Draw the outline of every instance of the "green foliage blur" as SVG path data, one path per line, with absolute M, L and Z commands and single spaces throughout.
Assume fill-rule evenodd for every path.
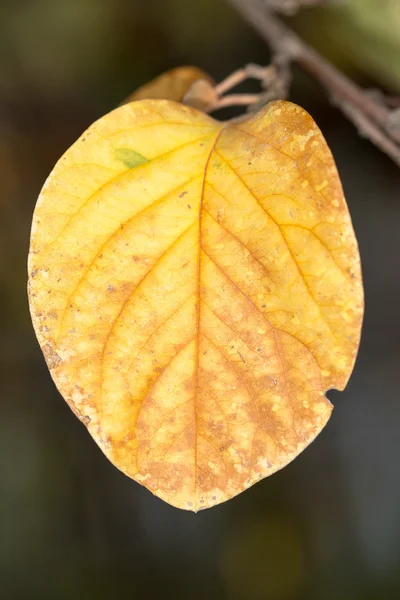
M 183 64 L 197 64 L 217 80 L 250 61 L 266 65 L 270 59 L 267 47 L 222 0 L 0 0 L 0 316 L 0 597 L 5 600 L 102 600 L 134 598 L 184 600 L 393 600 L 400 598 L 400 404 L 399 400 L 400 326 L 400 170 L 353 129 L 310 78 L 295 68 L 291 99 L 309 110 L 324 132 L 336 158 L 360 244 L 366 292 L 366 318 L 359 357 L 351 382 L 344 393 L 328 392 L 335 408 L 331 421 L 316 441 L 291 465 L 226 504 L 195 515 L 172 508 L 117 471 L 102 454 L 55 389 L 32 331 L 26 295 L 26 265 L 31 217 L 40 188 L 58 158 L 91 122 L 116 106 L 138 86 L 166 69 Z M 396 93 L 400 86 L 400 2 L 396 0 L 347 0 L 330 9 L 305 9 L 292 23 L 327 56 L 363 84 Z M 225 118 L 237 113 L 226 111 L 218 116 Z M 251 82 L 242 91 L 256 91 Z
M 320 7 L 310 11 L 302 11 L 295 20 L 306 37 L 311 41 L 344 70 L 354 74 L 358 69 L 364 76 L 376 80 L 376 83 L 386 86 L 394 92 L 400 93 L 400 0 L 334 0 L 333 4 L 324 8 Z

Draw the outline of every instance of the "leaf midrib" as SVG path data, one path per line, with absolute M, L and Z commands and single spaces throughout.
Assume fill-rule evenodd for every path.
M 206 179 L 208 170 L 212 156 L 222 133 L 226 129 L 226 124 L 221 123 L 220 128 L 217 133 L 214 140 L 205 163 L 201 190 L 200 195 L 198 222 L 198 249 L 197 272 L 197 288 L 196 319 L 195 356 L 195 379 L 194 410 L 194 418 L 195 430 L 194 435 L 195 445 L 194 478 L 194 507 L 197 511 L 197 487 L 198 445 L 197 441 L 198 437 L 198 428 L 197 401 L 199 389 L 199 372 L 200 350 L 200 336 L 201 314 L 200 301 L 201 303 L 201 250 L 202 252 L 201 236 L 203 205 Z

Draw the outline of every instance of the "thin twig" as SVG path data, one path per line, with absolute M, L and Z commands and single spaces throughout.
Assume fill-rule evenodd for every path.
M 218 96 L 221 96 L 247 79 L 252 78 L 263 82 L 274 77 L 274 70 L 272 66 L 264 67 L 254 64 L 249 64 L 244 67 L 235 71 L 226 78 L 215 87 L 215 91 Z
M 212 112 L 221 108 L 231 106 L 247 106 L 249 112 L 255 112 L 272 100 L 286 98 L 290 85 L 291 75 L 289 64 L 285 56 L 281 55 L 276 55 L 272 64 L 268 66 L 262 66 L 251 63 L 235 71 L 213 88 L 215 96 L 213 102 L 209 104 L 205 111 Z M 258 94 L 234 94 L 224 95 L 225 93 L 248 79 L 255 79 L 260 81 L 263 91 Z
M 218 110 L 222 108 L 234 106 L 247 106 L 258 103 L 260 101 L 261 95 L 259 94 L 229 94 L 231 95 L 224 96 L 220 98 L 209 108 L 207 112 L 212 112 Z
M 400 166 L 400 129 L 393 126 L 393 111 L 383 102 L 379 101 L 361 88 L 310 47 L 271 11 L 262 0 L 228 0 L 268 43 L 274 53 L 295 62 L 322 84 L 329 93 L 332 100 L 355 125 L 362 134 L 369 139 L 385 152 Z
M 395 163 L 400 167 L 400 147 L 362 112 L 356 109 L 350 104 L 342 103 L 341 108 L 342 112 L 349 118 L 357 128 L 360 136 L 368 139 L 378 148 L 392 158 Z

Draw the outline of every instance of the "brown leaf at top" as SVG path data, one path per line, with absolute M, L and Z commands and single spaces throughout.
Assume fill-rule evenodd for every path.
M 184 97 L 191 89 L 194 84 L 199 81 L 203 82 L 202 86 L 206 88 L 205 92 L 208 98 L 214 85 L 214 81 L 205 71 L 193 66 L 183 66 L 174 68 L 163 73 L 151 81 L 141 86 L 126 99 L 123 104 L 144 99 L 162 99 L 173 100 L 179 102 L 183 101 Z
M 333 158 L 322 135 L 312 118 L 298 106 L 278 100 L 241 123 L 220 123 L 195 110 L 169 101 L 145 100 L 120 107 L 91 126 L 57 164 L 43 188 L 34 215 L 29 262 L 30 304 L 35 330 L 59 390 L 110 460 L 122 471 L 174 506 L 192 510 L 209 507 L 227 500 L 290 462 L 315 438 L 329 418 L 332 408 L 324 393 L 332 387 L 343 389 L 350 375 L 358 348 L 363 308 L 363 296 L 357 244 Z

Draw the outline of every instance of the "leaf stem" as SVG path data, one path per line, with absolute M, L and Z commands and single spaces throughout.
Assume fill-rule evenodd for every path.
M 274 71 L 273 67 L 269 66 L 264 67 L 256 64 L 249 64 L 235 71 L 227 77 L 214 88 L 218 96 L 221 96 L 247 79 L 252 78 L 261 81 L 265 81 L 274 76 Z
M 261 99 L 262 95 L 260 94 L 232 94 L 225 96 L 221 97 L 209 108 L 207 112 L 212 112 L 218 110 L 222 108 L 234 106 L 247 106 L 259 103 Z

